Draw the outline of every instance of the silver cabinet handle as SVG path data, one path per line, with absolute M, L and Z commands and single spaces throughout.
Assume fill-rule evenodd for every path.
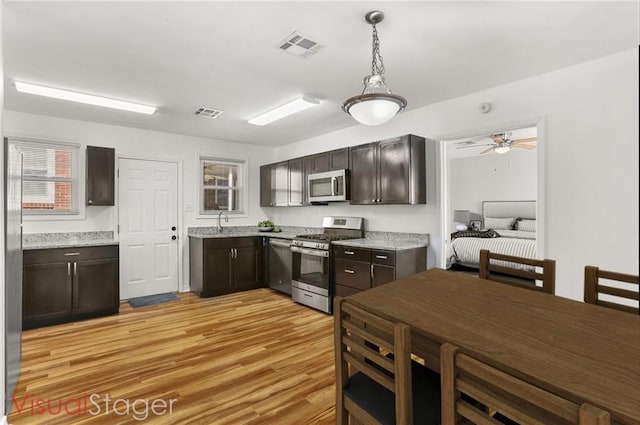
M 344 272 L 350 274 L 355 274 L 355 271 L 353 270 L 345 269 Z
M 375 199 L 370 200 L 374 203 L 378 200 Z
M 69 278 L 71 275 L 71 264 L 69 261 L 67 264 L 68 267 L 67 268 Z
M 78 263 L 74 262 L 74 275 L 77 276 L 77 264 Z
M 385 259 L 385 260 L 389 258 L 386 256 L 380 255 L 376 255 L 376 258 L 379 259 Z
M 92 200 L 88 200 L 88 204 L 92 204 L 94 202 Z
M 64 256 L 77 256 L 81 254 L 78 252 L 71 252 L 69 253 L 65 253 Z
M 374 276 L 374 266 L 375 265 L 371 264 L 370 269 L 370 276 L 373 280 Z
M 352 251 L 348 251 L 346 250 L 345 249 L 344 254 L 349 255 L 353 255 L 356 254 Z

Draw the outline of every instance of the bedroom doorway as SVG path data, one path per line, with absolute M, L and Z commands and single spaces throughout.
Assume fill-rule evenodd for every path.
M 441 208 L 442 254 L 440 267 L 474 270 L 479 263 L 479 250 L 484 249 L 514 255 L 543 259 L 544 221 L 542 215 L 544 198 L 543 135 L 543 121 L 534 124 L 514 125 L 448 137 L 440 140 L 441 164 Z M 486 229 L 494 229 L 500 236 L 495 238 L 486 237 L 493 234 Z

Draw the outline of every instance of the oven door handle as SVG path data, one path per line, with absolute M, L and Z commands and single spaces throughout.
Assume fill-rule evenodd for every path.
M 329 257 L 329 251 L 312 249 L 296 247 L 297 246 L 293 246 L 290 248 L 292 252 L 297 253 L 314 256 L 321 257 Z

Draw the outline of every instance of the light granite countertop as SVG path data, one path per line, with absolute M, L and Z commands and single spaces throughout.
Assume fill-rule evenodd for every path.
M 359 248 L 378 249 L 392 251 L 399 251 L 427 247 L 428 245 L 428 240 L 419 241 L 417 240 L 407 240 L 399 239 L 395 240 L 385 239 L 379 239 L 363 238 L 361 239 L 354 239 L 331 242 L 335 245 L 355 247 Z
M 210 233 L 206 234 L 198 233 L 189 233 L 188 237 L 200 238 L 198 239 L 221 238 L 248 237 L 264 237 L 284 239 L 294 239 L 299 233 L 283 232 L 261 232 L 257 231 L 253 232 L 238 232 L 230 231 L 226 232 L 224 231 L 221 233 Z
M 118 245 L 118 242 L 114 240 L 112 231 L 100 231 L 98 232 L 80 232 L 58 233 L 49 233 L 27 234 L 23 235 L 23 250 L 43 249 L 64 248 L 74 248 L 98 246 Z

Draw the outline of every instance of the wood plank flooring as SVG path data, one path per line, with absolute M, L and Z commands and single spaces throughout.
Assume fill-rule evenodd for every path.
M 265 288 L 216 298 L 201 299 L 191 294 L 179 294 L 180 301 L 133 309 L 123 302 L 119 315 L 23 332 L 23 355 L 21 372 L 9 420 L 10 424 L 227 424 L 333 424 L 335 399 L 332 316 L 295 304 L 287 297 Z M 139 399 L 164 399 L 167 405 L 156 402 L 156 414 Z M 59 414 L 50 414 L 46 400 L 52 400 L 51 409 L 63 408 Z M 175 399 L 171 415 L 166 414 L 171 399 Z M 99 408 L 87 401 L 91 394 Z

